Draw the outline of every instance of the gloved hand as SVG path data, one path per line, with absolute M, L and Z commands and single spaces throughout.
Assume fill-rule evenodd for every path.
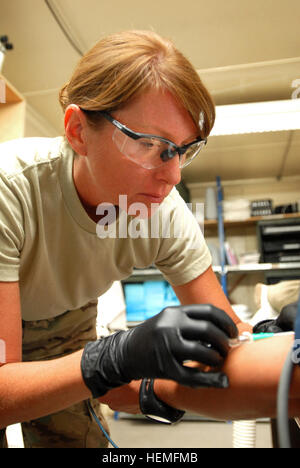
M 289 331 L 293 331 L 294 329 L 298 305 L 298 301 L 293 303 L 289 304 L 282 309 L 278 317 L 274 320 L 265 320 L 257 323 L 253 328 L 253 333 L 279 333 Z
M 145 377 L 154 378 L 171 379 L 188 386 L 195 387 L 228 387 L 228 381 L 227 376 L 219 372 L 213 372 L 205 373 L 193 368 L 183 365 L 184 361 L 191 360 L 213 367 L 221 365 L 229 350 L 228 339 L 236 337 L 238 333 L 236 326 L 230 317 L 223 311 L 209 304 L 167 307 L 157 315 L 128 331 L 121 331 L 97 341 L 88 343 L 85 347 L 81 362 L 81 368 L 84 381 L 95 398 L 104 395 L 108 390 Z

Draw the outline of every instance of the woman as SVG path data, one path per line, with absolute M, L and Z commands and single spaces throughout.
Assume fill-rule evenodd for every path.
M 173 187 L 180 181 L 181 169 L 196 157 L 205 144 L 214 122 L 214 106 L 196 71 L 172 43 L 152 32 L 132 31 L 113 35 L 99 42 L 81 59 L 70 80 L 61 90 L 60 99 L 65 115 L 65 137 L 52 139 L 25 139 L 1 144 L 1 210 L 0 301 L 1 305 L 0 338 L 6 346 L 6 356 L 0 371 L 0 428 L 22 420 L 26 447 L 74 447 L 106 445 L 91 417 L 84 399 L 103 396 L 113 389 L 120 410 L 126 405 L 127 394 L 122 385 L 144 377 L 169 378 L 184 385 L 227 387 L 229 382 L 223 373 L 194 371 L 182 365 L 182 361 L 193 360 L 215 367 L 221 364 L 228 351 L 228 339 L 237 335 L 236 323 L 243 328 L 222 291 L 211 267 L 211 258 L 196 221 Z M 174 309 L 168 309 L 130 332 L 123 332 L 96 342 L 95 324 L 97 298 L 109 288 L 113 281 L 128 277 L 134 267 L 146 267 L 154 262 L 172 285 L 182 305 Z M 134 221 L 139 223 L 140 235 L 132 228 Z M 99 414 L 99 401 L 94 399 L 93 404 Z M 150 224 L 155 217 L 155 236 Z M 164 232 L 165 219 L 171 231 Z M 106 217 L 105 209 L 114 215 Z

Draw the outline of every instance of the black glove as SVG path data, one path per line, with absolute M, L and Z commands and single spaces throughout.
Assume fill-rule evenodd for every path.
M 171 379 L 188 386 L 195 387 L 228 387 L 228 377 L 220 372 L 214 373 L 206 373 L 183 365 L 184 361 L 193 360 L 212 367 L 219 366 L 226 356 L 229 348 L 228 339 L 236 337 L 238 333 L 236 326 L 230 317 L 223 311 L 211 305 L 205 304 L 171 307 L 167 307 L 155 316 L 129 331 L 120 331 L 108 337 L 89 343 L 85 346 L 81 362 L 82 375 L 86 385 L 91 390 L 93 397 L 101 396 L 111 389 L 141 378 L 154 378 Z
M 257 323 L 253 328 L 253 333 L 279 333 L 289 331 L 293 331 L 295 326 L 296 315 L 297 315 L 298 302 L 294 302 L 284 307 L 281 311 L 277 319 L 273 320 L 265 320 Z

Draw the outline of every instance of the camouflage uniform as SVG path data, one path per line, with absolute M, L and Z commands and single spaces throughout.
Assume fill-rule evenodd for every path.
M 96 328 L 97 303 L 89 303 L 85 307 L 65 313 L 55 318 L 31 322 L 23 322 L 23 361 L 32 361 L 54 359 L 71 353 L 83 348 L 86 342 L 97 339 Z M 25 448 L 103 448 L 108 446 L 108 442 L 91 415 L 86 402 L 83 401 L 64 410 L 38 419 L 22 423 L 22 429 Z M 101 413 L 99 400 L 90 400 L 93 408 L 105 429 L 109 433 L 107 424 Z M 5 433 L 0 434 L 0 447 L 5 446 Z
M 7 444 L 6 440 L 5 431 L 4 429 L 0 429 L 0 448 L 7 448 Z

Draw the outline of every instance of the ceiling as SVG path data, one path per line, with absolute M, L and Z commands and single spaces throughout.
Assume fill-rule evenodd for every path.
M 292 84 L 296 79 L 300 79 L 300 37 L 299 30 L 300 0 L 250 0 L 168 0 L 147 2 L 142 0 L 47 0 L 58 16 L 79 50 L 84 53 L 100 38 L 112 32 L 127 29 L 153 29 L 162 35 L 173 39 L 177 46 L 193 63 L 212 95 L 217 105 L 274 100 L 290 99 L 293 91 Z M 68 79 L 80 57 L 80 53 L 71 45 L 55 20 L 45 0 L 0 0 L 0 35 L 7 34 L 15 49 L 7 54 L 2 73 L 25 97 L 29 107 L 43 123 L 43 135 L 56 136 L 63 132 L 63 115 L 58 103 L 57 95 L 60 88 Z M 203 156 L 183 171 L 186 183 L 214 181 L 217 174 L 224 180 L 290 176 L 300 175 L 299 155 L 300 151 L 300 131 L 210 137 Z

